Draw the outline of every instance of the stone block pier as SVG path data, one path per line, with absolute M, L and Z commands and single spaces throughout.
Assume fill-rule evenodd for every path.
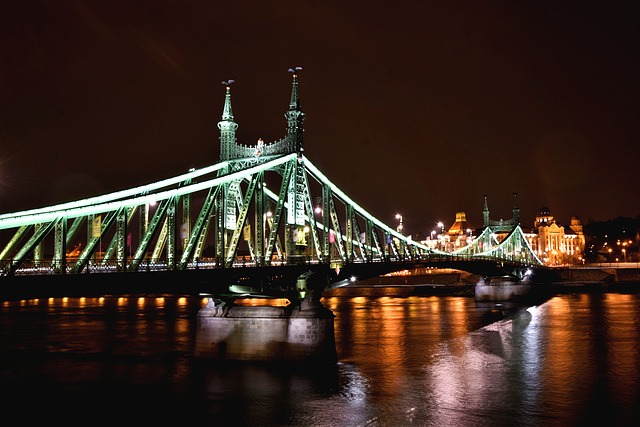
M 195 352 L 195 357 L 222 360 L 230 360 L 272 362 L 312 362 L 337 363 L 334 333 L 334 315 L 332 311 L 322 306 L 320 302 L 307 298 L 298 305 L 285 307 L 273 307 L 267 306 L 253 307 L 230 305 L 211 299 L 205 307 L 199 311 L 197 321 Z

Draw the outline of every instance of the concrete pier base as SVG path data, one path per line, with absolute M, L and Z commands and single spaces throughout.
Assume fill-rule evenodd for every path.
M 306 299 L 298 307 L 253 307 L 216 305 L 212 299 L 198 314 L 195 349 L 195 357 L 224 360 L 260 361 L 273 362 L 310 362 L 337 363 L 334 332 L 334 315 L 332 311 L 322 306 L 320 302 Z
M 498 302 L 515 301 L 523 299 L 531 295 L 533 283 L 528 280 L 519 281 L 500 278 L 493 279 L 480 279 L 475 287 L 475 297 L 476 301 Z

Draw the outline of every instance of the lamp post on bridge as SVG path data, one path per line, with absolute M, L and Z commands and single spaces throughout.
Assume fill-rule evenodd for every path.
M 440 232 L 439 240 L 441 247 L 440 249 L 443 251 L 447 250 L 446 249 L 444 231 L 444 223 L 442 222 L 438 222 L 437 225 L 440 229 L 441 233 Z
M 401 214 L 397 213 L 395 216 L 395 218 L 399 220 L 399 223 L 397 227 L 397 231 L 401 234 L 403 234 L 403 218 Z

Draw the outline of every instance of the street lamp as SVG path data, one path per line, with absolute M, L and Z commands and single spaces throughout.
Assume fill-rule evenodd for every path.
M 399 224 L 397 227 L 397 231 L 401 234 L 403 234 L 403 219 L 402 215 L 398 213 L 398 214 L 395 215 L 395 218 L 399 220 Z

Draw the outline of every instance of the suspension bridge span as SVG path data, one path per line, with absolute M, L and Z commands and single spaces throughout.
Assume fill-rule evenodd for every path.
M 278 141 L 244 145 L 238 143 L 231 103 L 231 87 L 227 83 L 222 117 L 218 125 L 220 132 L 220 161 L 212 165 L 146 185 L 57 205 L 0 215 L 0 230 L 8 230 L 8 240 L 0 242 L 0 285 L 19 286 L 20 280 L 36 280 L 40 283 L 78 283 L 78 290 L 86 289 L 88 275 L 94 283 L 105 282 L 104 289 L 116 289 L 119 283 L 135 281 L 150 283 L 148 290 L 163 291 L 167 282 L 174 291 L 183 283 L 194 284 L 187 291 L 197 290 L 219 295 L 249 295 L 303 297 L 308 290 L 343 285 L 354 277 L 364 278 L 419 266 L 453 267 L 491 277 L 508 275 L 521 277 L 527 269 L 543 267 L 541 262 L 529 245 L 518 223 L 514 224 L 506 238 L 498 242 L 491 227 L 487 227 L 473 243 L 452 253 L 435 250 L 411 239 L 373 216 L 337 186 L 304 155 L 303 140 L 304 113 L 301 108 L 298 87 L 298 70 L 292 70 L 293 80 L 289 108 L 286 112 L 287 135 Z

